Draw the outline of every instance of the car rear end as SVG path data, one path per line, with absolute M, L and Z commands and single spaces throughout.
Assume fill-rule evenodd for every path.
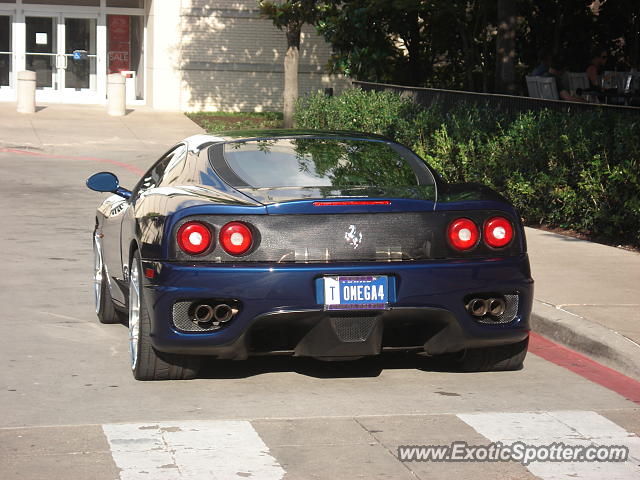
M 152 336 L 154 347 L 165 352 L 234 358 L 273 353 L 336 359 L 378 354 L 385 349 L 418 350 L 433 355 L 515 344 L 526 340 L 533 293 L 523 228 L 516 212 L 508 203 L 487 189 L 471 186 L 452 187 L 441 184 L 420 159 L 402 147 L 380 139 L 366 141 L 383 145 L 358 151 L 360 139 L 350 139 L 334 149 L 335 139 L 304 138 L 301 148 L 296 137 L 281 146 L 275 138 L 271 144 L 242 142 L 214 145 L 210 153 L 211 164 L 221 178 L 261 206 L 234 209 L 233 205 L 187 208 L 173 215 L 167 225 L 164 259 L 143 261 L 153 319 Z M 244 156 L 235 154 L 244 150 L 282 156 L 293 149 L 303 177 L 299 185 L 279 184 L 262 165 L 255 169 L 256 157 L 241 165 Z M 368 171 L 366 177 L 379 177 L 376 186 L 355 177 L 348 167 L 360 160 L 388 155 L 376 165 L 384 173 L 395 168 L 384 182 L 377 171 Z M 399 160 L 405 161 L 416 180 L 411 184 L 405 167 L 399 167 Z M 315 162 L 310 166 L 304 162 L 310 157 Z M 327 172 L 334 176 L 327 185 Z

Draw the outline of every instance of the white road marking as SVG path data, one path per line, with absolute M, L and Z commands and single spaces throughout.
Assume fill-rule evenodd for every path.
M 457 416 L 491 441 L 509 444 L 519 441 L 533 445 L 549 445 L 555 442 L 561 442 L 567 445 L 597 446 L 622 445 L 629 447 L 629 458 L 625 463 L 603 462 L 532 462 L 527 467 L 533 474 L 546 480 L 564 480 L 568 478 L 584 480 L 599 480 L 604 478 L 611 480 L 640 479 L 640 437 L 628 431 L 602 416 L 592 411 L 560 411 L 558 412 L 526 413 L 484 413 L 458 414 Z
M 170 422 L 127 424 L 107 424 L 102 426 L 109 443 L 114 461 L 121 470 L 120 480 L 178 480 L 210 480 L 235 478 L 280 479 L 284 476 L 285 472 L 275 459 L 270 455 L 267 447 L 248 421 L 182 421 Z

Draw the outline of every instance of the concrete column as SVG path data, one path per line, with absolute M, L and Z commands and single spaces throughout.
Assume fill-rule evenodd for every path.
M 125 77 L 119 73 L 116 73 L 108 75 L 107 90 L 107 96 L 108 102 L 107 111 L 109 115 L 116 116 L 124 116 L 126 112 L 126 98 Z
M 22 113 L 35 113 L 35 102 L 36 80 L 36 72 L 27 70 L 25 71 L 21 71 L 17 73 L 17 112 Z
M 184 36 L 193 35 L 199 38 L 193 29 L 201 27 L 191 26 L 189 31 L 183 29 L 181 22 L 183 18 L 187 21 L 192 21 L 188 17 L 182 17 L 182 5 L 191 4 L 210 4 L 217 5 L 225 2 L 206 2 L 153 0 L 149 6 L 147 25 L 147 34 L 148 44 L 145 52 L 147 56 L 147 104 L 157 110 L 174 111 L 180 111 L 183 91 L 181 63 L 181 44 Z M 243 4 L 247 2 L 230 2 L 225 3 L 239 3 Z M 206 34 L 203 38 L 209 39 Z

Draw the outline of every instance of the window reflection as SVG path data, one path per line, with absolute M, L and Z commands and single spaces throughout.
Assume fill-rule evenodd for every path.
M 277 187 L 335 187 L 358 186 L 414 186 L 418 184 L 416 177 L 411 167 L 403 157 L 386 143 L 381 141 L 347 140 L 303 138 L 239 142 L 225 145 L 224 157 L 231 170 L 247 184 L 254 188 Z
M 107 74 L 121 73 L 127 77 L 127 90 L 132 99 L 141 99 L 143 95 L 144 74 L 142 49 L 143 41 L 143 17 L 132 15 L 107 15 Z

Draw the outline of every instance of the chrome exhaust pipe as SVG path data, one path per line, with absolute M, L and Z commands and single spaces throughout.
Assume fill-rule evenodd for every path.
M 228 321 L 236 315 L 238 311 L 238 309 L 232 307 L 226 304 L 217 304 L 213 309 L 213 318 L 218 322 L 223 323 Z
M 470 314 L 476 317 L 481 317 L 487 314 L 488 308 L 487 301 L 479 298 L 475 298 L 468 302 L 466 308 Z
M 201 304 L 196 307 L 194 313 L 195 321 L 199 323 L 206 323 L 210 321 L 214 318 L 214 308 L 209 305 L 205 304 Z
M 502 316 L 505 312 L 506 308 L 506 303 L 504 299 L 498 298 L 491 298 L 487 300 L 487 308 L 488 312 L 491 316 L 498 317 Z

